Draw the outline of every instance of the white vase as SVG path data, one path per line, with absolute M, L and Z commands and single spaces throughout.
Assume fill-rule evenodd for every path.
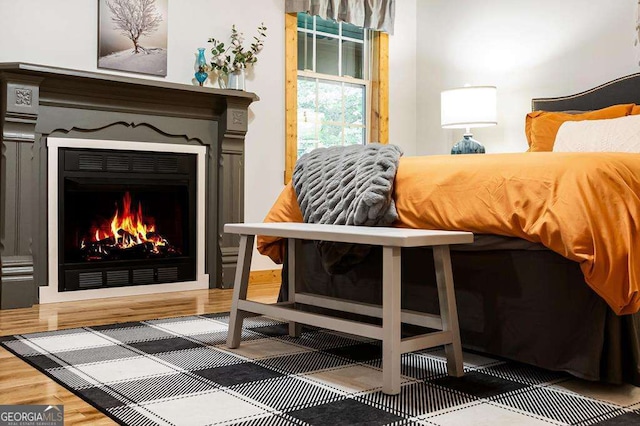
M 228 77 L 228 81 L 227 88 L 237 90 L 245 90 L 245 70 L 246 69 L 242 68 L 229 73 Z

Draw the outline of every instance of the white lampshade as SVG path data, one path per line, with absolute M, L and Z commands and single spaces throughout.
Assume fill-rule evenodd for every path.
M 496 87 L 490 86 L 477 86 L 475 87 L 465 87 L 448 90 L 441 92 L 441 126 L 444 128 L 470 128 L 487 127 L 497 124 Z

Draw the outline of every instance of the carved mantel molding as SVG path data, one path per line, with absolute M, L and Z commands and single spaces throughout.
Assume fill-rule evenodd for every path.
M 248 106 L 259 99 L 255 94 L 243 91 L 225 90 L 21 63 L 0 63 L 0 84 L 2 100 L 0 114 L 0 309 L 30 306 L 37 302 L 37 287 L 47 283 L 47 239 L 46 208 L 47 156 L 46 137 L 53 136 L 165 143 L 197 144 L 207 146 L 206 255 L 206 270 L 210 277 L 210 287 L 228 286 L 232 283 L 238 249 L 236 240 L 222 235 L 222 223 L 244 220 L 244 138 L 248 128 Z

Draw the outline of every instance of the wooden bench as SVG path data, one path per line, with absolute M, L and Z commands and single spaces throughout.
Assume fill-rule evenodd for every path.
M 450 256 L 449 245 L 473 242 L 473 234 L 469 232 L 447 231 L 293 223 L 250 223 L 244 224 L 225 224 L 224 232 L 240 234 L 240 244 L 231 311 L 227 344 L 230 349 L 239 347 L 243 318 L 257 314 L 280 318 L 289 322 L 289 332 L 291 336 L 299 336 L 300 330 L 299 324 L 306 324 L 381 340 L 382 348 L 383 392 L 387 394 L 399 394 L 401 381 L 401 354 L 441 345 L 445 346 L 448 374 L 457 377 L 463 376 L 463 365 Z M 341 242 L 383 246 L 382 307 L 374 305 L 303 293 L 296 293 L 295 239 Z M 274 304 L 264 304 L 246 300 L 249 275 L 255 235 L 288 238 L 288 301 Z M 401 309 L 401 247 L 433 246 L 440 311 L 440 316 Z M 382 326 L 293 309 L 296 303 L 310 305 L 382 318 Z M 400 327 L 402 322 L 430 328 L 438 331 L 402 339 Z

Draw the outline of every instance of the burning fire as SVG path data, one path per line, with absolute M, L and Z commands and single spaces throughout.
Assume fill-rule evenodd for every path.
M 92 227 L 90 233 L 91 237 L 89 242 L 81 240 L 81 250 L 87 250 L 91 252 L 90 258 L 103 258 L 103 255 L 116 250 L 124 250 L 142 246 L 145 251 L 156 254 L 160 252 L 160 247 L 170 247 L 169 242 L 156 232 L 155 221 L 153 217 L 144 217 L 142 206 L 139 201 L 136 208 L 132 208 L 132 199 L 128 190 L 123 196 L 121 209 L 117 208 L 111 220 L 107 220 L 102 223 Z

